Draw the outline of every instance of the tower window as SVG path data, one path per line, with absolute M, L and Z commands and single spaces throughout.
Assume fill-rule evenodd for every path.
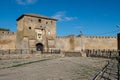
M 41 19 L 37 19 L 39 20 L 37 21 L 41 23 Z
M 48 24 L 48 22 L 45 23 Z
M 28 28 L 31 29 L 31 27 Z

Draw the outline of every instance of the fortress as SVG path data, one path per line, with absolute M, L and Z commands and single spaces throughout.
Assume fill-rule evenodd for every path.
M 78 36 L 72 35 L 61 37 L 56 35 L 56 25 L 57 19 L 55 19 L 48 17 L 40 15 L 32 14 L 22 14 L 17 20 L 17 32 L 4 31 L 0 31 L 0 48 L 1 50 L 10 49 L 34 49 L 40 51 L 48 51 L 52 49 L 59 49 L 65 51 L 79 51 L 87 49 L 104 50 L 117 50 L 117 37 L 107 36 L 86 36 L 82 35 L 82 34 Z

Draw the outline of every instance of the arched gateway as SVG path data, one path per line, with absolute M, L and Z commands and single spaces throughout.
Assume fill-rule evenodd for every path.
M 37 43 L 36 46 L 36 50 L 39 51 L 43 51 L 44 47 L 42 43 Z

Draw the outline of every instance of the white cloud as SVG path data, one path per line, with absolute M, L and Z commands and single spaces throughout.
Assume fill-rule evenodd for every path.
M 37 0 L 16 0 L 18 4 L 22 5 L 26 5 L 35 3 Z
M 69 21 L 77 19 L 77 17 L 65 17 L 64 19 L 67 21 Z
M 62 11 L 64 12 L 60 12 L 54 13 L 56 14 L 51 17 L 57 19 L 60 21 L 71 21 L 77 19 L 77 17 L 70 17 L 66 16 L 66 12 Z

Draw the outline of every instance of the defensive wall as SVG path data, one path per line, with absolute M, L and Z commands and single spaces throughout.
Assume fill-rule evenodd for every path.
M 111 36 L 85 36 L 85 40 L 84 38 L 85 43 L 84 46 L 85 44 L 85 49 L 98 49 L 103 50 L 104 49 L 109 50 L 113 50 L 113 49 L 117 50 L 117 37 Z
M 15 49 L 16 41 L 16 33 L 15 32 L 5 31 L 0 31 L 0 48 L 1 50 L 5 49 L 3 50 L 8 49 Z
M 82 35 L 77 36 L 73 35 L 63 36 L 56 36 L 56 25 L 57 19 L 50 18 L 45 16 L 34 14 L 22 14 L 17 20 L 17 32 L 10 32 L 10 31 L 5 29 L 5 31 L 0 30 L 0 56 L 1 60 L 2 58 L 7 56 L 9 58 L 17 55 L 19 57 L 23 56 L 24 58 L 25 54 L 27 57 L 32 55 L 33 57 L 33 53 L 38 56 L 39 54 L 39 58 L 41 56 L 48 56 L 52 55 L 53 57 L 56 56 L 87 56 L 97 56 L 95 55 L 102 56 L 111 56 L 111 53 L 115 53 L 115 56 L 118 52 L 117 51 L 117 37 L 115 36 L 87 36 L 80 34 Z M 41 51 L 42 52 L 45 51 L 50 52 L 49 54 L 45 54 L 47 53 L 41 55 Z M 56 51 L 56 50 L 60 50 L 59 54 L 56 55 Z M 55 54 L 50 54 L 54 52 L 55 52 Z M 106 53 L 108 54 L 105 54 Z
M 69 35 L 71 36 L 59 37 L 57 35 L 56 40 L 56 48 L 58 48 L 64 51 L 79 51 L 88 49 L 93 50 L 94 49 L 95 50 L 99 50 L 97 49 L 102 50 L 117 50 L 117 37 L 113 36 L 88 36 L 80 35 L 82 36 Z
M 55 40 L 55 45 L 56 49 L 59 49 L 65 51 L 79 51 L 87 49 L 91 49 L 91 50 L 93 49 L 98 50 L 98 49 L 102 50 L 106 49 L 104 50 L 117 50 L 117 37 L 115 36 L 87 36 L 81 35 L 83 36 L 68 35 L 70 36 L 61 36 L 63 37 L 57 36 Z M 14 32 L 4 31 L 0 31 L 0 49 L 16 49 L 16 33 Z

